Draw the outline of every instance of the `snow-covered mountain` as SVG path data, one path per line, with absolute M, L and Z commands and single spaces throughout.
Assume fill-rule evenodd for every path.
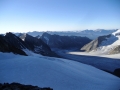
M 61 49 L 61 48 L 63 44 L 64 48 L 71 47 L 79 47 L 84 44 L 91 40 L 85 37 L 68 36 L 50 35 L 49 33 L 45 33 L 41 36 L 37 35 L 39 36 L 34 37 L 30 35 L 23 33 L 25 34 L 17 34 L 15 35 L 11 33 L 7 33 L 4 35 L 0 35 L 0 83 L 9 83 L 16 82 L 24 84 L 30 84 L 36 86 L 36 85 L 40 87 L 50 87 L 54 89 L 52 90 L 119 90 L 120 88 L 120 76 L 120 61 L 117 59 L 113 59 L 100 57 L 88 56 L 81 56 L 83 55 L 77 56 L 69 55 Z M 86 47 L 89 51 L 96 49 L 97 51 L 101 51 L 105 53 L 106 53 L 105 50 L 108 51 L 109 48 L 114 47 L 109 53 L 117 52 L 118 51 L 119 52 L 120 40 L 119 42 L 120 36 L 120 30 L 118 30 L 110 35 L 102 36 L 95 40 L 87 46 L 86 44 Z M 54 46 L 53 49 L 57 47 L 56 52 L 60 52 L 59 55 L 64 58 L 71 59 L 69 60 L 57 58 L 53 58 L 56 56 L 58 58 L 57 54 L 52 51 L 48 45 L 52 44 L 52 42 Z M 30 55 L 28 56 L 20 56 L 22 55 Z M 5 53 L 7 52 L 14 52 L 12 53 Z M 54 57 L 47 57 L 48 56 L 54 56 Z M 104 46 L 105 48 L 104 50 L 102 49 Z M 14 55 L 16 54 L 21 54 L 19 55 Z M 106 71 L 110 72 L 109 73 L 105 72 Z M 65 53 L 60 53 L 63 52 Z M 90 65 L 85 65 L 88 64 Z
M 47 56 L 59 56 L 57 55 L 53 52 L 51 51 L 50 47 L 46 44 L 40 39 L 33 37 L 27 34 L 20 34 L 17 36 L 13 34 L 10 32 L 8 33 L 7 33 L 4 35 L 0 35 L 0 51 L 3 52 L 12 52 L 16 54 L 25 55 L 31 55 L 31 52 L 38 53 L 36 54 L 41 54 Z
M 9 82 L 7 83 L 16 82 L 24 84 L 30 84 L 36 86 L 36 85 L 40 87 L 50 87 L 54 89 L 52 90 L 119 90 L 120 88 L 120 78 L 117 77 L 113 75 L 98 69 L 89 65 L 87 65 L 74 61 L 64 59 L 60 59 L 51 57 L 40 56 L 40 55 L 35 56 L 35 53 L 34 56 L 25 56 L 15 55 L 11 53 L 1 53 L 0 51 L 0 83 L 4 83 Z
M 91 40 L 90 39 L 86 37 L 74 36 L 66 36 L 54 35 L 56 34 L 52 35 L 47 33 L 43 33 L 43 35 L 39 38 L 43 41 L 52 49 L 56 48 L 61 49 L 78 49 L 82 47 L 84 45 L 90 42 Z
M 75 31 L 77 30 L 73 31 L 47 31 L 46 33 L 53 35 L 56 34 L 56 35 L 65 36 L 76 36 L 87 37 L 91 39 L 94 39 L 100 36 L 107 35 L 112 33 L 116 31 L 117 29 L 108 30 L 102 29 L 99 29 L 95 30 L 79 30 Z M 28 34 L 35 37 L 39 35 L 40 36 L 42 36 L 43 32 L 44 34 L 45 32 L 34 31 L 32 32 L 27 32 L 27 34 Z
M 81 50 L 89 51 L 87 52 L 94 51 L 92 52 L 96 51 L 104 54 L 115 54 L 120 53 L 120 29 L 115 32 L 111 34 L 105 36 L 101 36 L 87 44 L 83 47 L 82 46 Z

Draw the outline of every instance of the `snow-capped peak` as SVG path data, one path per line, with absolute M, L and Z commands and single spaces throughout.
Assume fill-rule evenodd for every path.
M 95 40 L 94 40 L 86 45 L 87 46 L 82 47 L 81 51 L 82 50 L 91 51 L 92 52 L 96 52 L 97 50 L 98 53 L 107 54 L 115 54 L 120 53 L 119 46 L 120 48 L 120 29 L 118 29 L 118 30 L 108 35 L 99 37 Z
M 25 41 L 26 35 L 26 33 L 23 33 L 22 36 L 20 36 L 23 41 Z
M 112 33 L 112 35 L 116 36 L 120 36 L 120 30 L 119 28 L 116 32 Z
M 108 53 L 112 50 L 114 50 L 114 48 L 120 45 L 120 30 L 119 28 L 116 32 L 112 33 L 110 37 L 109 38 L 105 38 L 107 39 L 103 41 L 102 42 L 99 47 L 99 50 L 103 50 L 101 51 L 104 52 Z
M 24 33 L 24 38 L 22 39 L 24 42 L 26 35 L 26 33 Z

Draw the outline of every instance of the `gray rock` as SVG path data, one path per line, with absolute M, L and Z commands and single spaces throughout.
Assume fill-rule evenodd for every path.
M 52 48 L 65 49 L 72 49 L 77 48 L 77 49 L 82 47 L 84 45 L 90 42 L 91 40 L 90 39 L 86 37 L 76 36 L 65 36 L 55 35 L 57 34 L 52 35 L 47 33 L 43 33 L 42 37 L 41 35 L 41 40 L 43 40 L 52 50 Z
M 120 45 L 116 46 L 113 50 L 111 50 L 109 54 L 116 54 L 120 53 Z
M 104 36 L 101 36 L 87 44 L 82 47 L 81 50 L 88 52 L 94 50 L 98 49 L 96 48 L 99 47 L 99 45 L 100 45 L 102 41 L 106 40 L 106 38 L 108 38 L 112 35 L 108 35 Z

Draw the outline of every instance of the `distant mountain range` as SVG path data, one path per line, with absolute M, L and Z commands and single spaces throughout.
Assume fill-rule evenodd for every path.
M 90 39 L 86 37 L 76 36 L 66 36 L 54 35 L 56 34 L 52 35 L 47 33 L 42 33 L 44 34 L 40 37 L 41 39 L 42 40 L 52 49 L 56 48 L 61 49 L 79 49 L 80 48 L 91 41 Z
M 79 31 L 81 30 L 77 31 L 47 31 L 46 33 L 53 35 L 56 34 L 56 35 L 65 36 L 76 36 L 87 37 L 91 39 L 94 39 L 98 37 L 99 36 L 107 35 L 112 33 L 116 31 L 117 29 L 108 30 L 102 29 L 98 29 L 96 30 L 85 30 Z M 27 32 L 27 34 L 28 34 L 35 37 L 39 35 L 40 36 L 42 36 L 43 32 L 44 34 L 45 32 L 34 31 L 32 32 Z
M 97 37 L 95 40 L 92 40 L 86 37 L 76 36 L 68 36 L 70 35 L 64 36 L 54 34 L 50 34 L 46 32 L 44 32 L 40 37 L 39 33 L 34 37 L 30 35 L 27 33 L 20 33 L 14 34 L 10 32 L 3 35 L 0 35 L 0 52 L 11 52 L 15 54 L 18 54 L 28 56 L 36 56 L 40 57 L 41 55 L 45 56 L 56 57 L 66 58 L 71 60 L 75 60 L 79 62 L 80 62 L 94 66 L 98 68 L 114 74 L 120 77 L 119 71 L 120 71 L 118 61 L 114 61 L 109 59 L 104 58 L 104 59 L 99 57 L 83 56 L 81 55 L 77 57 L 78 56 L 67 55 L 67 51 L 71 50 L 71 51 L 75 50 L 79 50 L 81 49 L 82 51 L 99 53 L 106 54 L 116 54 L 120 53 L 120 30 L 115 30 L 115 32 L 113 32 L 110 34 Z M 109 61 L 111 62 L 107 65 L 103 63 L 109 62 Z M 112 62 L 113 66 L 111 68 L 111 64 Z M 43 58 L 47 58 L 49 57 L 45 57 Z M 117 62 L 117 66 L 116 64 Z M 102 59 L 104 60 L 101 60 Z
M 56 48 L 61 49 L 71 49 L 71 48 L 73 49 L 80 48 L 84 45 L 90 42 L 91 41 L 90 39 L 85 37 L 69 36 L 63 36 L 55 35 L 51 35 L 47 33 L 42 33 L 44 34 L 40 37 L 38 36 L 34 37 L 28 34 L 22 33 L 17 34 L 17 36 L 14 34 L 10 32 L 4 35 L 0 35 L 0 51 L 3 52 L 12 52 L 16 54 L 25 55 L 30 55 L 34 53 L 40 54 L 45 56 L 49 56 L 60 57 L 50 49 Z
M 73 35 L 78 32 L 68 32 L 68 33 L 73 33 L 70 35 L 70 34 L 67 35 L 67 31 L 66 34 L 66 36 L 62 35 L 50 34 L 50 32 L 44 32 L 41 36 L 38 34 L 41 34 L 36 32 L 33 36 L 31 36 L 32 34 L 32 31 L 30 36 L 28 33 L 16 33 L 14 34 L 10 32 L 5 34 L 6 35 L 0 35 L 0 51 L 3 52 L 12 52 L 18 54 L 25 55 L 29 55 L 33 53 L 35 53 L 47 56 L 55 56 L 59 57 L 58 56 L 56 53 L 52 52 L 57 49 L 71 50 L 80 49 L 84 51 L 90 52 L 93 51 L 98 51 L 102 53 L 109 54 L 115 54 L 120 53 L 120 30 L 110 30 L 112 31 L 106 30 L 95 30 L 97 31 L 89 30 L 85 30 L 77 33 L 87 33 L 88 31 L 88 34 L 97 32 L 97 36 L 98 35 L 105 33 L 104 34 L 112 32 L 112 34 L 104 35 L 105 36 L 100 36 L 96 39 L 92 41 L 92 40 L 86 37 L 76 36 L 78 35 L 72 36 L 70 36 L 73 34 Z M 34 36 L 35 34 L 35 38 Z M 113 32 L 114 31 L 116 32 Z
M 120 30 L 116 30 L 118 31 L 114 32 L 111 34 L 103 36 L 101 36 L 87 44 L 82 47 L 81 50 L 84 50 L 88 52 L 92 52 L 90 51 L 96 52 L 96 51 L 106 54 L 115 54 L 120 53 Z

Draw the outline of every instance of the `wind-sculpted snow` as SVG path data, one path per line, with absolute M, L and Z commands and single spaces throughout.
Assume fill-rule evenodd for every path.
M 16 82 L 24 84 L 29 84 L 41 87 L 50 87 L 54 89 L 52 90 L 119 90 L 120 88 L 120 78 L 114 76 L 110 74 L 95 68 L 89 65 L 87 65 L 77 62 L 69 60 L 64 59 L 60 59 L 51 57 L 39 56 L 40 55 L 34 56 L 23 56 L 6 53 L 0 53 L 0 83 L 8 82 L 9 83 Z M 8 58 L 4 57 L 7 56 L 8 56 Z

